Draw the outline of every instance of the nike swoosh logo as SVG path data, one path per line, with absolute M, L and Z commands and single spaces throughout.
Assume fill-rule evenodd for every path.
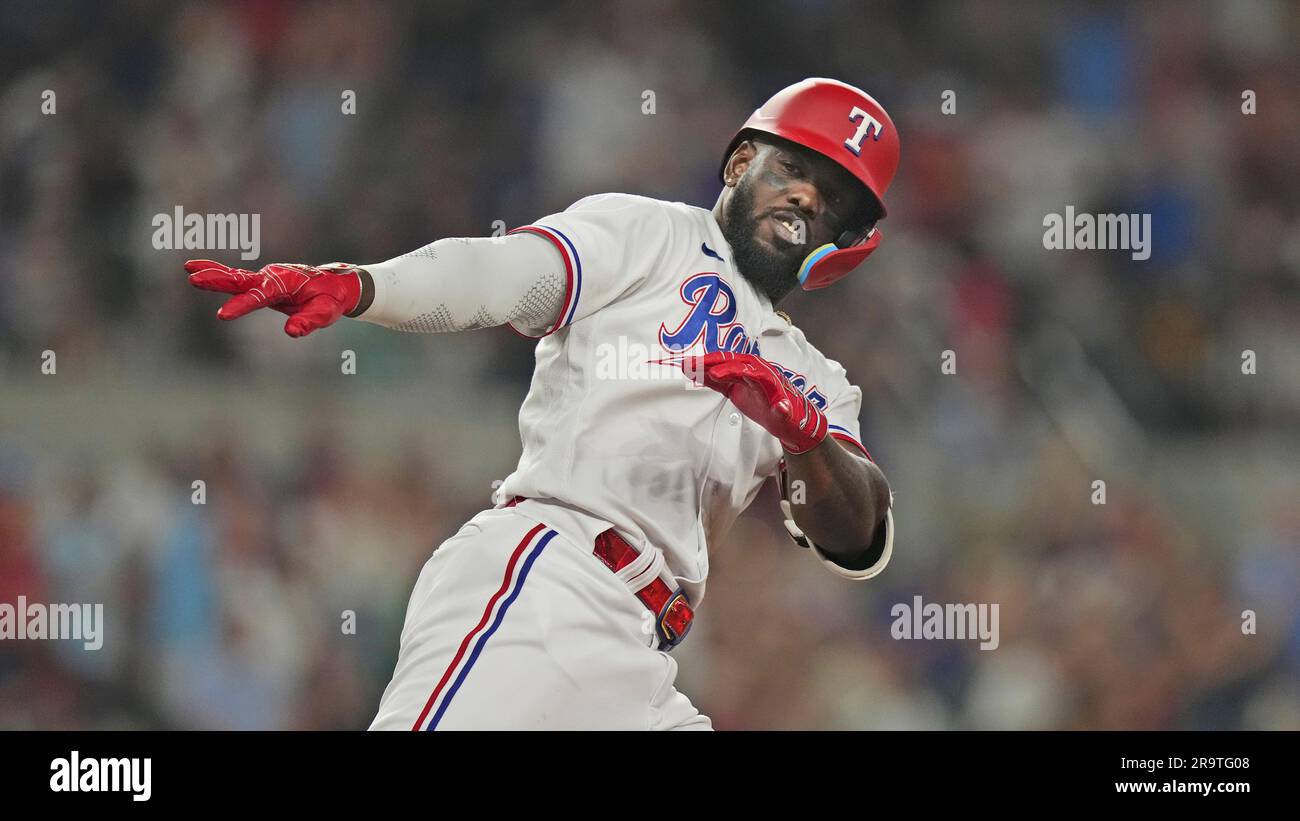
M 706 255 L 717 259 L 725 263 L 725 261 L 719 254 L 708 247 L 707 243 L 701 243 L 701 251 Z

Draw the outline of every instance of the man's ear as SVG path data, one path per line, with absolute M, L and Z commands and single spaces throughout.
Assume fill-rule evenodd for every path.
M 731 155 L 724 170 L 724 183 L 729 187 L 734 187 L 759 152 L 757 144 L 750 140 L 743 140 L 737 146 Z

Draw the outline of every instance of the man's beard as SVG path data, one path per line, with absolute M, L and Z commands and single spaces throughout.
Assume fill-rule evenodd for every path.
M 747 178 L 742 177 L 725 209 L 725 220 L 721 228 L 734 256 L 733 262 L 742 275 L 767 295 L 773 304 L 777 303 L 797 285 L 797 272 L 802 259 L 796 260 L 782 254 L 774 248 L 760 241 L 757 236 L 758 218 L 753 216 L 754 202 L 752 187 Z

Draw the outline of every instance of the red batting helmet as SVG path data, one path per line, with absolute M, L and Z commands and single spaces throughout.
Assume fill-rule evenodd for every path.
M 781 90 L 752 114 L 730 143 L 724 155 L 720 178 L 735 147 L 754 132 L 778 136 L 824 155 L 845 168 L 867 188 L 885 214 L 884 195 L 896 173 L 900 154 L 899 139 L 892 120 L 878 102 L 860 89 L 832 79 L 810 78 Z M 879 244 L 882 234 L 873 222 L 856 233 L 845 232 L 835 243 L 820 246 L 806 257 L 798 273 L 799 280 L 805 291 L 826 287 L 855 269 Z

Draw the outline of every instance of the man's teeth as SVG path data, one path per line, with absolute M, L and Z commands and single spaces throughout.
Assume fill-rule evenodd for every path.
M 799 218 L 794 221 L 788 221 L 777 217 L 778 220 L 796 242 L 802 242 L 803 221 Z

